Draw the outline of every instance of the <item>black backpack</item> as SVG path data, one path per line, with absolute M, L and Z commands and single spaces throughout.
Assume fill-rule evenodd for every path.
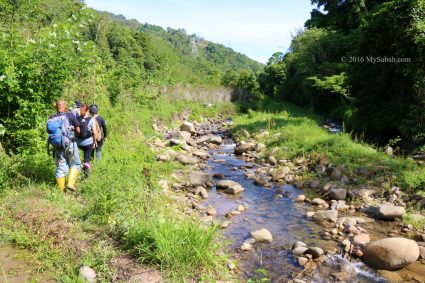
M 90 121 L 91 121 L 91 117 L 87 117 L 81 118 L 80 116 L 79 120 L 80 124 L 80 134 L 79 138 L 82 139 L 86 139 L 92 137 L 93 133 L 92 132 L 92 127 L 89 127 Z

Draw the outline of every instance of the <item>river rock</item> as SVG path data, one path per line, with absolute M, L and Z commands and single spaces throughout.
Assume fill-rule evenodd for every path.
M 243 251 L 250 251 L 254 248 L 253 247 L 250 243 L 244 242 L 241 247 L 240 249 Z
M 304 257 L 297 257 L 298 264 L 301 266 L 305 266 L 308 262 L 308 259 Z
M 240 184 L 234 181 L 230 180 L 220 180 L 216 185 L 217 190 L 225 190 L 225 193 L 230 194 L 236 194 L 242 192 L 244 189 Z
M 202 186 L 209 182 L 212 182 L 212 177 L 210 174 L 202 173 L 193 173 L 189 174 L 189 181 L 191 185 L 195 187 L 198 186 Z
M 196 131 L 194 125 L 192 123 L 185 121 L 185 123 L 184 121 L 180 127 L 180 130 L 183 131 L 185 131 L 191 133 L 196 133 Z
M 307 250 L 309 248 L 305 247 L 296 247 L 298 248 L 294 248 L 292 251 L 292 254 L 295 256 L 300 256 L 304 254 Z
M 333 222 L 335 222 L 337 219 L 338 215 L 338 211 L 336 210 L 319 210 L 318 212 L 317 210 L 313 216 L 313 219 L 320 220 L 329 220 Z
M 213 173 L 213 178 L 220 179 L 224 179 L 225 175 L 224 177 L 224 174 L 220 173 L 215 173 L 214 175 Z
M 361 234 L 354 236 L 353 241 L 353 243 L 356 245 L 365 245 L 369 243 L 370 242 L 370 238 L 369 234 Z
M 378 274 L 383 277 L 389 282 L 394 283 L 404 283 L 405 281 L 402 276 L 398 273 L 393 271 L 381 270 L 377 270 Z
M 170 160 L 170 156 L 169 156 L 165 154 L 161 154 L 157 156 L 157 161 L 161 162 L 165 162 L 169 160 Z
M 211 156 L 209 154 L 207 151 L 203 150 L 193 150 L 192 152 L 193 156 L 194 156 L 201 158 L 206 159 Z
M 296 242 L 292 245 L 291 249 L 295 249 L 299 247 L 304 247 L 306 248 L 307 246 L 304 242 L 298 241 Z
M 418 259 L 419 255 L 419 249 L 418 244 L 414 241 L 409 239 L 403 238 L 387 238 L 385 239 L 378 240 L 369 244 L 364 251 L 364 254 L 362 258 L 363 261 L 374 268 L 386 270 L 395 270 L 400 269 L 414 262 Z
M 210 205 L 207 209 L 207 215 L 214 216 L 218 215 L 217 214 L 216 210 L 211 206 Z
M 224 229 L 228 228 L 231 223 L 232 222 L 227 220 L 223 222 L 220 227 L 223 229 Z
M 253 231 L 250 233 L 251 237 L 255 239 L 257 243 L 258 242 L 262 242 L 271 243 L 273 240 L 272 233 L 271 235 L 270 231 L 264 228 L 262 228 L 262 229 L 254 231 Z
M 272 165 L 276 165 L 277 163 L 277 159 L 273 156 L 269 155 L 271 156 L 268 156 L 266 162 Z
M 254 181 L 255 184 L 261 186 L 266 186 L 268 183 L 268 181 L 266 177 L 259 175 L 261 176 L 256 176 L 255 180 Z
M 266 148 L 265 144 L 261 143 L 258 143 L 256 146 L 255 150 L 258 154 L 259 153 L 266 149 Z
M 298 195 L 294 200 L 294 202 L 304 202 L 305 198 L 306 198 L 305 195 Z
M 315 198 L 310 202 L 314 205 L 327 205 L 327 202 L 324 200 L 319 198 Z
M 305 254 L 309 254 L 313 256 L 313 258 L 317 258 L 323 255 L 324 253 L 323 249 L 322 249 L 318 247 L 311 247 L 306 250 Z
M 218 136 L 212 136 L 206 141 L 209 143 L 215 144 L 217 145 L 221 145 L 222 143 L 222 137 Z
M 198 159 L 194 157 L 184 155 L 180 155 L 176 157 L 177 162 L 178 161 L 184 165 L 192 165 L 198 163 Z
M 315 212 L 316 211 L 309 211 L 306 213 L 306 217 L 308 218 L 312 218 L 314 216 Z
M 370 214 L 374 215 L 376 218 L 384 220 L 393 220 L 397 218 L 401 218 L 405 213 L 406 212 L 404 208 L 404 207 L 392 205 L 393 204 L 382 204 L 378 206 L 371 206 L 366 208 L 365 211 Z
M 96 281 L 96 274 L 95 270 L 90 267 L 86 266 L 81 266 L 79 270 L 79 274 L 82 279 L 87 282 L 91 283 L 95 283 Z
M 331 189 L 328 195 L 331 200 L 345 200 L 345 199 L 347 195 L 347 190 L 345 189 L 341 189 L 342 188 L 338 189 Z
M 180 131 L 172 133 L 171 137 L 174 139 L 184 140 L 186 141 L 190 139 L 191 137 L 191 133 L 187 131 Z
M 255 150 L 255 144 L 250 142 L 242 144 L 241 144 L 235 148 L 234 153 L 236 155 L 241 155 L 246 152 Z
M 342 170 L 338 167 L 337 167 L 333 169 L 331 175 L 331 179 L 337 181 L 339 181 L 341 179 L 342 175 Z
M 244 212 L 246 209 L 247 208 L 243 205 L 238 205 L 237 210 L 240 212 Z
M 204 187 L 200 186 L 196 189 L 198 191 L 200 196 L 204 199 L 207 199 L 209 196 L 207 191 Z

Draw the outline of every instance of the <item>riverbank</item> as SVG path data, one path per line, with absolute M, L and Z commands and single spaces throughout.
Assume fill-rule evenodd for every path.
M 111 107 L 106 103 L 100 103 L 100 112 L 107 122 L 110 134 L 104 148 L 102 161 L 94 164 L 89 178 L 78 180 L 78 194 L 64 194 L 55 188 L 53 181 L 54 161 L 42 150 L 35 154 L 8 157 L 2 153 L 1 166 L 2 185 L 0 219 L 0 240 L 30 251 L 40 274 L 47 273 L 53 274 L 53 279 L 59 282 L 82 282 L 80 271 L 82 266 L 90 268 L 89 273 L 94 271 L 99 282 L 126 282 L 134 280 L 138 282 L 183 282 L 198 278 L 223 276 L 217 266 L 222 260 L 222 256 L 217 256 L 219 247 L 215 241 L 215 228 L 203 229 L 197 223 L 195 219 L 185 216 L 181 209 L 182 205 L 175 202 L 171 195 L 162 195 L 158 180 L 166 177 L 180 165 L 170 163 L 166 164 L 157 163 L 147 141 L 157 135 L 156 128 L 168 127 L 173 123 L 180 123 L 183 118 L 197 119 L 215 116 L 221 112 L 233 112 L 233 106 L 224 104 L 207 106 L 185 102 L 172 102 L 160 99 L 141 105 L 133 104 Z M 46 145 L 40 141 L 40 146 Z
M 238 259 L 239 264 L 228 263 L 228 268 L 232 270 L 234 276 L 252 280 L 262 274 L 262 279 L 285 280 L 304 278 L 308 282 L 313 278 L 324 280 L 351 280 L 365 282 L 404 280 L 425 280 L 423 269 L 423 260 L 417 261 L 419 254 L 423 257 L 423 217 L 406 204 L 410 200 L 394 182 L 388 195 L 384 193 L 385 187 L 375 187 L 379 184 L 355 180 L 355 172 L 370 180 L 380 182 L 387 172 L 380 174 L 368 175 L 365 168 L 353 171 L 357 163 L 349 167 L 336 163 L 323 153 L 314 158 L 309 154 L 286 156 L 278 154 L 280 150 L 291 152 L 290 148 L 284 145 L 285 139 L 280 140 L 282 133 L 292 135 L 283 128 L 289 124 L 294 127 L 301 126 L 301 133 L 306 140 L 309 134 L 322 130 L 320 138 L 328 137 L 344 144 L 353 152 L 353 159 L 365 156 L 381 162 L 386 160 L 390 164 L 409 164 L 410 160 L 397 160 L 366 145 L 348 140 L 346 135 L 334 136 L 322 129 L 313 119 L 306 117 L 295 117 L 286 109 L 281 113 L 268 114 L 251 112 L 247 115 L 235 117 L 235 126 L 229 121 L 209 121 L 202 123 L 183 123 L 180 128 L 167 131 L 168 141 L 155 140 L 152 145 L 160 162 L 178 161 L 191 169 L 175 171 L 171 182 L 173 191 L 181 192 L 189 214 L 200 214 L 202 223 L 207 225 L 216 224 L 225 229 L 223 233 L 231 243 L 232 256 Z M 391 264 L 385 268 L 370 259 L 371 248 L 382 241 L 397 241 L 389 246 L 411 244 L 411 249 L 402 255 L 398 254 L 401 248 L 386 254 L 390 261 L 401 256 L 405 266 L 410 263 L 405 269 L 395 272 L 377 269 L 392 269 Z M 336 147 L 324 148 L 330 155 L 344 153 Z M 238 120 L 255 125 L 249 133 Z M 240 142 L 234 147 L 230 139 L 233 135 Z M 294 135 L 292 146 L 297 146 L 296 141 L 302 139 Z M 421 170 L 415 164 L 403 168 Z M 306 272 L 301 273 L 297 269 L 305 265 Z M 278 128 L 273 119 L 282 119 Z M 281 146 L 275 147 L 276 141 L 282 141 Z M 366 266 L 359 259 L 367 262 L 372 268 Z M 390 172 L 398 167 L 388 167 Z M 231 127 L 234 134 L 228 133 Z M 166 147 L 170 143 L 174 148 Z M 279 266 L 285 266 L 284 272 Z M 254 237 L 259 233 L 260 239 Z M 269 127 L 261 128 L 261 124 Z M 269 244 L 261 244 L 263 240 Z M 301 248 L 304 253 L 299 254 Z
M 295 278 L 303 270 L 299 264 L 307 262 L 292 255 L 291 247 L 294 241 L 302 241 L 310 247 L 320 248 L 328 255 L 338 252 L 357 260 L 353 234 L 345 233 L 345 223 L 338 223 L 331 218 L 322 225 L 311 218 L 329 214 L 320 210 L 338 210 L 339 218 L 362 217 L 375 217 L 361 210 L 368 205 L 379 205 L 386 201 L 404 209 L 403 220 L 357 223 L 349 231 L 363 231 L 372 240 L 395 236 L 414 238 L 422 234 L 424 221 L 414 206 L 423 204 L 420 190 L 422 169 L 412 161 L 389 156 L 365 144 L 353 141 L 346 134 L 334 135 L 319 127 L 320 118 L 304 113 L 289 105 L 273 105 L 268 111 L 234 115 L 233 106 L 227 104 L 207 105 L 159 100 L 143 106 L 131 105 L 114 107 L 101 106 L 102 114 L 108 122 L 112 133 L 105 147 L 104 159 L 94 166 L 89 179 L 79 181 L 79 194 L 65 195 L 55 189 L 52 181 L 53 161 L 44 154 L 8 158 L 2 157 L 8 171 L 1 171 L 9 187 L 1 193 L 0 236 L 3 241 L 31 251 L 41 273 L 55 270 L 54 279 L 61 282 L 79 282 L 81 265 L 92 269 L 100 282 L 135 280 L 150 282 L 182 282 L 210 278 L 258 279 L 263 278 Z M 250 234 L 255 229 L 267 228 L 273 236 L 273 244 L 252 242 Z M 345 202 L 328 197 L 328 189 L 344 189 L 347 194 Z M 220 184 L 230 194 L 215 190 L 222 177 L 238 183 Z M 310 266 L 330 266 L 327 258 L 319 257 Z M 325 277 L 341 271 L 330 268 Z M 266 265 L 276 262 L 276 255 L 281 263 L 272 267 Z M 286 273 L 281 274 L 281 266 L 288 266 Z M 192 126 L 183 121 L 197 121 Z M 233 141 L 239 143 L 236 151 Z M 217 228 L 226 229 L 217 234 Z M 246 190 L 239 194 L 240 187 Z M 407 195 L 408 189 L 415 191 Z

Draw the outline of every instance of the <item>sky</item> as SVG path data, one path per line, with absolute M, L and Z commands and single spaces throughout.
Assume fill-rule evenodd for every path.
M 278 51 L 286 52 L 289 47 L 292 34 L 303 27 L 305 21 L 309 18 L 312 7 L 309 0 L 155 0 L 86 0 L 85 2 L 88 6 L 98 10 L 124 15 L 128 19 L 136 19 L 140 22 L 158 25 L 164 28 L 170 27 L 175 29 L 184 28 L 188 34 L 196 34 L 207 40 L 225 45 L 262 63 L 266 63 L 273 53 Z

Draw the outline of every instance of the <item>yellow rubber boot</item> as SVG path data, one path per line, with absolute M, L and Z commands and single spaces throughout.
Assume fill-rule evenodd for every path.
M 67 188 L 68 189 L 74 192 L 76 192 L 77 191 L 75 185 L 78 174 L 78 169 L 74 168 L 71 168 L 69 172 L 69 174 Z
M 59 177 L 61 178 L 56 178 L 56 183 L 58 187 L 59 187 L 62 192 L 64 192 L 65 188 L 65 177 Z

